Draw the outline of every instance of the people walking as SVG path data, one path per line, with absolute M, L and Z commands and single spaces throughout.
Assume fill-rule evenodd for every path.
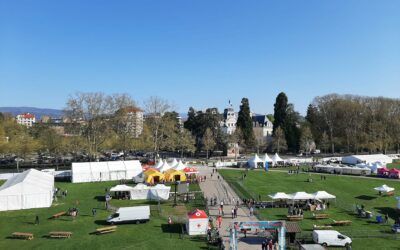
M 235 213 L 235 210 L 233 206 L 231 210 L 231 215 L 232 219 L 236 218 L 234 217 Z
M 250 216 L 253 216 L 254 214 L 254 209 L 252 205 L 250 208 Z
M 222 216 L 218 216 L 217 221 L 219 229 L 220 227 L 221 229 L 222 220 Z

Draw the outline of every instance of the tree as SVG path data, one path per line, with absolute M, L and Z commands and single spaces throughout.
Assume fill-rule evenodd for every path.
M 287 146 L 285 138 L 284 131 L 279 127 L 277 127 L 273 136 L 272 146 L 273 150 L 274 151 L 278 153 L 282 150 L 286 150 L 287 148 Z
M 196 149 L 195 146 L 195 140 L 193 136 L 190 132 L 190 131 L 186 129 L 183 129 L 179 131 L 179 135 L 177 138 L 176 146 L 177 144 L 176 150 L 181 152 L 181 158 L 183 158 L 183 156 L 184 152 L 193 153 L 194 153 Z
M 330 143 L 329 140 L 329 138 L 326 132 L 324 131 L 322 134 L 320 141 L 319 146 L 325 154 L 328 151 Z
M 98 93 L 77 93 L 74 95 L 70 96 L 67 102 L 67 106 L 65 113 L 72 123 L 75 130 L 78 134 L 83 135 L 86 140 L 90 156 L 93 158 L 97 158 L 100 147 L 105 141 L 109 134 L 109 119 L 115 112 L 116 103 L 113 103 L 114 99 L 112 96 L 106 96 L 105 94 L 97 92 Z
M 214 148 L 216 144 L 214 137 L 211 130 L 208 127 L 206 131 L 204 134 L 202 142 L 203 146 L 203 149 L 207 151 L 206 152 L 207 160 L 209 157 L 209 151 L 213 149 L 215 149 Z
M 303 126 L 302 129 L 301 134 L 301 138 L 300 142 L 301 148 L 305 152 L 309 154 L 311 151 L 314 144 L 313 137 L 310 128 L 307 126 Z
M 280 92 L 276 98 L 276 101 L 274 105 L 274 110 L 273 129 L 273 134 L 275 134 L 276 129 L 279 127 L 283 128 L 285 125 L 286 118 L 287 114 L 288 103 L 288 99 L 285 93 L 283 92 Z
M 162 118 L 163 116 L 171 107 L 168 101 L 156 96 L 152 96 L 145 101 L 145 110 L 148 116 L 146 120 L 147 124 L 152 136 L 153 144 L 153 149 L 156 155 L 158 155 L 160 141 L 163 140 L 164 133 L 162 133 L 162 129 L 164 129 L 167 124 L 165 124 Z
M 253 129 L 253 125 L 251 116 L 250 111 L 249 102 L 247 98 L 242 98 L 240 109 L 238 115 L 237 123 L 237 127 L 241 129 L 243 136 L 244 142 L 247 147 L 251 147 L 254 146 L 255 140 Z

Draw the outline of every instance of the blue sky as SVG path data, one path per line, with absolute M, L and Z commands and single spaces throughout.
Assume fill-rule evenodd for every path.
M 84 92 L 129 93 L 141 104 L 149 95 L 156 95 L 172 101 L 180 112 L 186 112 L 190 105 L 198 109 L 215 106 L 221 109 L 231 100 L 237 109 L 242 97 L 249 97 L 252 111 L 260 113 L 272 113 L 275 96 L 284 90 L 297 110 L 304 114 L 307 106 L 315 96 L 331 93 L 344 93 L 375 96 L 400 97 L 400 1 L 337 0 L 333 1 L 308 0 L 250 1 L 186 1 L 127 1 L 10 1 L 0 0 L 0 106 L 29 106 L 53 108 L 63 108 L 69 94 L 79 91 Z

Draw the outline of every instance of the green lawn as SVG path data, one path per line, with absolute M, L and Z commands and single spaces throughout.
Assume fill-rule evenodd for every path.
M 332 202 L 331 208 L 326 212 L 330 215 L 330 219 L 316 221 L 311 219 L 312 215 L 310 211 L 305 213 L 305 218 L 300 224 L 304 234 L 310 234 L 314 224 L 322 225 L 332 222 L 332 219 L 339 220 L 350 220 L 354 223 L 351 226 L 337 227 L 335 229 L 353 238 L 353 249 L 400 249 L 400 235 L 395 239 L 393 234 L 388 232 L 390 231 L 390 225 L 381 225 L 375 224 L 373 220 L 361 219 L 357 218 L 351 211 L 356 204 L 363 204 L 367 210 L 371 211 L 375 214 L 388 214 L 390 218 L 390 224 L 393 224 L 393 220 L 399 217 L 400 213 L 395 209 L 396 205 L 396 201 L 394 197 L 380 197 L 373 188 L 381 185 L 386 184 L 400 190 L 400 182 L 381 179 L 365 179 L 346 176 L 339 176 L 327 175 L 327 180 L 321 180 L 320 175 L 310 174 L 289 175 L 286 173 L 279 172 L 249 171 L 245 180 L 241 181 L 243 172 L 235 170 L 221 170 L 219 171 L 234 189 L 244 197 L 252 197 L 257 199 L 260 194 L 263 200 L 269 200 L 267 195 L 277 192 L 282 192 L 293 193 L 299 191 L 305 191 L 311 193 L 321 190 L 324 190 L 337 196 L 337 202 Z M 275 220 L 284 219 L 287 213 L 287 209 L 281 208 L 269 208 L 258 210 L 260 220 Z M 313 178 L 313 183 L 307 182 L 307 178 Z M 362 238 L 367 235 L 371 238 Z
M 114 186 L 118 182 L 105 182 L 101 183 L 72 184 L 68 183 L 56 183 L 57 187 L 68 190 L 67 198 L 60 198 L 49 208 L 14 211 L 0 212 L 0 249 L 199 249 L 207 246 L 203 238 L 192 238 L 186 235 L 182 240 L 179 236 L 180 226 L 174 227 L 171 233 L 166 228 L 167 218 L 170 214 L 175 218 L 185 218 L 186 212 L 194 207 L 203 208 L 200 201 L 187 204 L 180 204 L 176 207 L 172 207 L 172 202 L 161 204 L 161 213 L 157 208 L 157 203 L 148 203 L 144 201 L 135 201 L 113 200 L 110 205 L 118 207 L 145 204 L 151 204 L 152 214 L 150 222 L 138 225 L 119 225 L 117 232 L 111 234 L 98 236 L 90 234 L 97 228 L 104 226 L 105 220 L 110 213 L 104 209 L 104 203 L 102 199 L 106 188 Z M 74 206 L 78 200 L 80 215 L 74 220 L 70 217 L 65 216 L 55 220 L 47 219 L 52 215 Z M 49 239 L 45 237 L 50 231 L 71 231 L 74 235 L 69 239 Z M 7 238 L 15 231 L 34 233 L 35 239 L 31 241 L 18 240 Z M 33 225 L 37 214 L 40 219 L 40 225 Z M 91 212 L 93 208 L 97 208 L 97 214 L 94 218 Z M 191 190 L 198 190 L 197 186 L 192 186 Z

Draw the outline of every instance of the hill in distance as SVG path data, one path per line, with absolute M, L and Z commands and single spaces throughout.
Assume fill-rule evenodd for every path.
M 42 118 L 41 117 L 45 115 L 49 116 L 53 118 L 58 118 L 62 117 L 63 113 L 63 111 L 62 110 L 54 109 L 43 108 L 27 107 L 0 107 L 0 112 L 5 113 L 9 113 L 15 116 L 19 114 L 26 113 L 30 113 L 35 115 L 37 120 L 38 119 Z

